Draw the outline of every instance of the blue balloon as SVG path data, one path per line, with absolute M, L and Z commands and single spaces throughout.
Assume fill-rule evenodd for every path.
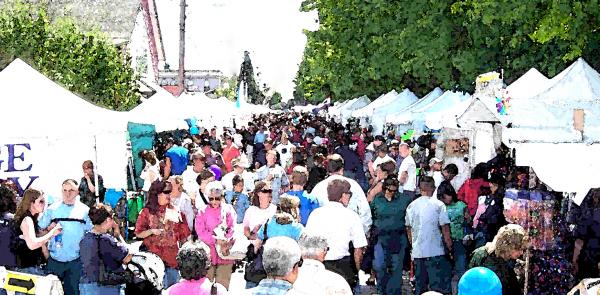
M 502 295 L 502 285 L 497 275 L 490 269 L 483 267 L 476 267 L 467 271 L 460 279 L 458 285 L 458 295 Z

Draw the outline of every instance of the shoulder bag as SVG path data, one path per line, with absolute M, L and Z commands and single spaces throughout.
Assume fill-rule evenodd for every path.
M 261 246 L 255 254 L 254 248 L 254 244 L 251 243 L 248 247 L 248 252 L 247 256 L 250 255 L 255 258 L 248 263 L 247 265 L 246 263 L 244 279 L 251 282 L 258 283 L 263 279 L 266 278 L 266 273 L 263 267 L 262 257 L 264 245 L 267 239 L 267 232 L 268 224 L 270 221 L 269 219 L 265 224 L 263 228 L 263 237 Z

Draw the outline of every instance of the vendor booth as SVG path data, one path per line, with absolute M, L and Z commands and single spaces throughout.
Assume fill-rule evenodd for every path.
M 126 172 L 128 155 L 126 139 L 127 121 L 126 113 L 112 111 L 93 105 L 55 83 L 18 58 L 0 73 L 0 97 L 3 113 L 0 119 L 0 178 L 12 178 L 19 186 L 21 191 L 31 186 L 42 189 L 51 197 L 61 198 L 61 184 L 68 177 L 79 181 L 83 175 L 82 164 L 85 160 L 92 160 L 98 172 L 104 179 L 104 187 L 121 188 L 126 187 Z

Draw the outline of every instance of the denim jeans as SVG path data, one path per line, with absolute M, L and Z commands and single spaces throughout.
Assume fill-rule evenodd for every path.
M 163 281 L 163 289 L 166 289 L 171 286 L 179 282 L 180 278 L 180 275 L 177 269 L 166 267 L 165 269 L 165 273 Z
M 245 289 L 250 289 L 258 286 L 258 284 L 250 281 L 246 281 L 246 284 Z
M 83 284 L 79 284 L 79 289 L 81 294 L 90 295 L 119 295 L 123 293 L 122 290 L 122 286 L 114 286 L 100 285 L 97 283 L 81 283 Z
M 403 240 L 401 242 L 401 248 L 399 253 L 390 253 L 388 249 L 383 248 L 381 242 L 378 242 L 375 246 L 375 257 L 373 263 L 373 267 L 376 273 L 378 294 L 387 295 L 402 294 L 402 275 L 404 258 L 406 251 L 405 251 L 407 244 L 406 236 L 403 236 Z
M 48 272 L 56 275 L 62 282 L 64 293 L 66 295 L 79 295 L 79 280 L 82 275 L 82 264 L 80 259 L 78 258 L 72 261 L 66 262 L 61 262 L 49 257 L 47 265 L 47 270 Z
M 415 295 L 420 295 L 427 291 L 436 291 L 445 294 L 451 293 L 451 280 L 452 276 L 451 271 L 452 270 L 449 260 L 444 256 L 434 256 L 436 257 L 422 258 L 415 258 L 414 261 L 416 290 Z
M 461 240 L 454 240 L 453 243 L 454 268 L 454 273 L 459 277 L 457 278 L 461 278 L 464 273 L 466 272 L 467 256 L 466 250 Z

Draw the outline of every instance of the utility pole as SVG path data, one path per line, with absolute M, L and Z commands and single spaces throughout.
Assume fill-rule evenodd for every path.
M 184 62 L 185 54 L 185 32 L 186 4 L 186 0 L 180 0 L 180 21 L 179 25 L 180 29 L 179 39 L 179 57 L 178 80 L 178 86 L 180 95 L 185 89 L 185 66 Z

